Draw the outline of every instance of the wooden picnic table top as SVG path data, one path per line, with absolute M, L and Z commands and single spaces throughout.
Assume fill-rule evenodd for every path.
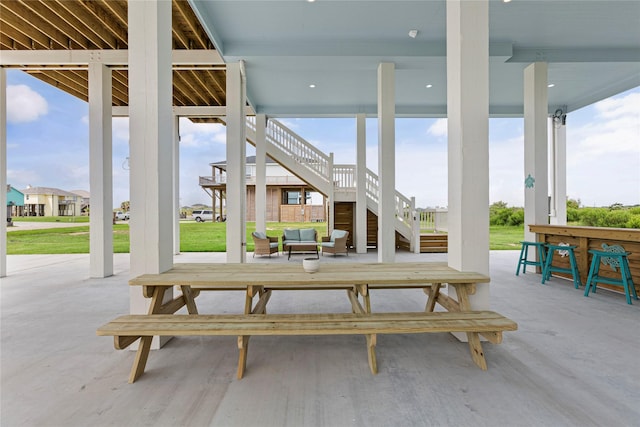
M 248 285 L 282 289 L 298 288 L 302 285 L 313 287 L 339 288 L 348 285 L 367 285 L 371 288 L 418 287 L 433 283 L 486 283 L 490 281 L 489 277 L 475 272 L 463 272 L 456 270 L 441 262 L 383 263 L 328 263 L 321 263 L 320 270 L 314 273 L 308 273 L 304 271 L 301 264 L 215 263 L 193 263 L 175 264 L 173 268 L 160 274 L 144 274 L 128 281 L 131 286 L 189 286 L 194 289 L 246 289 Z

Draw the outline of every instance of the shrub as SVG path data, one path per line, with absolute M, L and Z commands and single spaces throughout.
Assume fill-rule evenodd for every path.
M 605 219 L 608 212 L 608 208 L 584 208 L 579 210 L 579 220 L 582 225 L 589 226 L 604 227 Z
M 640 213 L 638 214 L 630 215 L 630 217 L 626 225 L 626 228 L 635 228 L 640 229 Z
M 578 222 L 580 219 L 580 214 L 579 209 L 575 208 L 567 208 L 567 221 L 570 222 Z
M 625 228 L 631 216 L 628 210 L 621 210 L 617 209 L 611 211 L 606 214 L 605 220 L 604 227 L 610 227 Z

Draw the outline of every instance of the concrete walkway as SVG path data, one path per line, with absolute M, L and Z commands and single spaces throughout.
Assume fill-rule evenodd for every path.
M 285 337 L 253 337 L 251 341 L 246 374 L 242 380 L 235 380 L 237 352 L 235 337 L 176 337 L 161 350 L 152 352 L 145 375 L 133 385 L 126 383 L 134 355 L 133 351 L 114 351 L 112 339 L 95 336 L 96 327 L 129 310 L 128 254 L 115 254 L 115 276 L 104 279 L 88 279 L 88 255 L 8 256 L 8 277 L 0 279 L 1 339 L 0 425 L 4 426 L 504 426 L 640 426 L 640 371 L 637 367 L 640 343 L 636 333 L 640 322 L 640 302 L 628 306 L 623 295 L 605 291 L 586 298 L 567 281 L 554 279 L 542 286 L 539 274 L 514 275 L 518 251 L 491 252 L 491 308 L 519 322 L 519 331 L 506 333 L 502 345 L 484 344 L 489 370 L 483 372 L 472 363 L 467 346 L 448 334 L 400 335 L 379 335 L 377 348 L 379 375 L 371 375 L 367 362 L 365 339 L 359 336 Z M 271 313 L 351 310 L 344 292 L 324 292 L 315 299 L 308 292 L 276 292 L 268 305 Z M 419 290 L 372 292 L 373 311 L 423 310 L 425 297 Z M 244 297 L 239 293 L 209 293 L 198 297 L 200 312 L 242 312 Z M 176 262 L 224 262 L 225 253 L 176 255 Z M 446 254 L 418 255 L 399 253 L 398 261 L 423 260 L 446 260 Z M 375 261 L 377 256 L 325 257 L 321 262 Z M 285 256 L 247 260 L 251 262 L 301 262 L 302 254 L 287 260 Z

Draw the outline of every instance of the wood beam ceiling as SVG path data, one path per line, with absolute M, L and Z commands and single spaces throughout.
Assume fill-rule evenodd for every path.
M 79 50 L 128 49 L 127 0 L 1 0 L 0 5 L 0 50 Z M 181 67 L 173 72 L 174 87 L 173 96 L 175 105 L 186 106 L 224 106 L 226 102 L 226 74 L 224 70 L 201 69 Z M 212 43 L 186 0 L 172 0 L 172 32 L 174 49 L 215 49 Z M 23 67 L 26 72 L 70 94 L 86 101 L 88 97 L 87 71 L 80 69 L 48 69 L 43 65 Z M 113 69 L 112 105 L 128 106 L 128 74 L 126 69 Z

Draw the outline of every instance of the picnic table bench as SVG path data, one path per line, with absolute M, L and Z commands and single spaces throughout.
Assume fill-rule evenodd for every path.
M 144 371 L 153 336 L 225 335 L 238 336 L 239 355 L 237 377 L 241 379 L 246 368 L 248 344 L 250 335 L 329 335 L 360 334 L 366 336 L 369 365 L 372 373 L 377 373 L 375 350 L 377 334 L 406 333 L 465 332 L 473 361 L 483 370 L 487 369 L 479 335 L 494 343 L 501 343 L 503 331 L 517 330 L 516 323 L 496 313 L 488 311 L 471 311 L 467 295 L 475 293 L 475 284 L 489 281 L 488 277 L 475 273 L 455 271 L 443 263 L 342 263 L 324 265 L 318 273 L 311 274 L 303 272 L 300 265 L 240 264 L 177 264 L 166 273 L 142 275 L 129 281 L 131 286 L 142 286 L 144 296 L 152 299 L 148 315 L 123 315 L 99 328 L 97 334 L 103 336 L 114 336 L 115 349 L 124 349 L 139 339 L 141 340 L 129 379 L 129 383 L 135 382 Z M 267 303 L 274 290 L 305 290 L 309 289 L 345 289 L 352 307 L 352 313 L 282 314 L 266 314 Z M 428 296 L 425 312 L 371 313 L 370 289 L 421 288 Z M 237 290 L 246 292 L 244 314 L 206 315 L 199 314 L 194 300 L 201 291 L 214 291 Z M 164 292 L 172 286 L 180 286 L 183 294 L 163 304 Z M 456 288 L 457 300 L 439 292 L 446 283 Z M 449 312 L 434 312 L 435 303 L 442 305 Z M 189 314 L 173 314 L 186 305 Z

